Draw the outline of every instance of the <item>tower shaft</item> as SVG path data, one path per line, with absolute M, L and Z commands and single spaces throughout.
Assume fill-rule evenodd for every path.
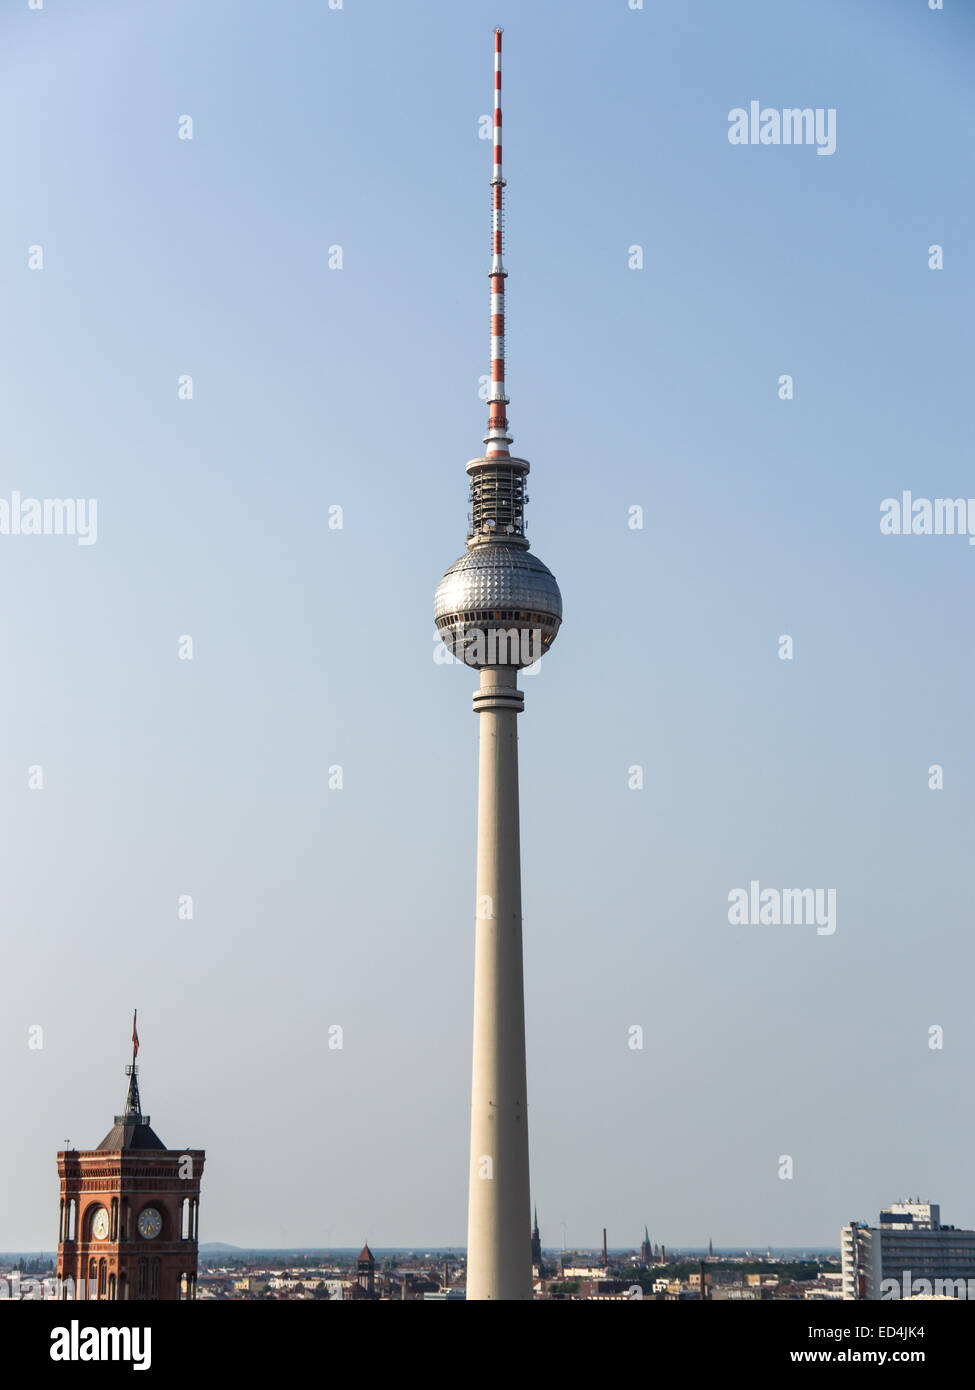
M 524 705 L 515 669 L 483 668 L 473 707 L 479 718 L 479 746 L 473 1068 L 467 1282 L 468 1300 L 527 1300 L 531 1298 L 531 1252 L 517 746 L 517 717 Z

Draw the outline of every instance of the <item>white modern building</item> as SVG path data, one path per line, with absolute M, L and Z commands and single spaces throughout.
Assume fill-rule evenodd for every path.
M 941 1224 L 939 1204 L 908 1200 L 881 1210 L 876 1227 L 855 1221 L 842 1228 L 841 1239 L 843 1298 L 868 1300 L 941 1297 L 975 1300 L 975 1232 Z

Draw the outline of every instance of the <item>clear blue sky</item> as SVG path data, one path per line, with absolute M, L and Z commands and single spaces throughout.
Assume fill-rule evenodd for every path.
M 636 1243 L 645 1224 L 664 1243 L 836 1244 L 840 1225 L 910 1193 L 941 1202 L 944 1220 L 975 1227 L 971 1178 L 973 737 L 972 550 L 961 537 L 882 537 L 879 504 L 888 496 L 973 496 L 972 12 L 959 0 L 933 14 L 924 0 L 613 3 L 397 0 L 98 3 L 3 10 L 0 495 L 97 498 L 98 541 L 1 535 L 3 928 L 0 1247 L 52 1247 L 57 1229 L 56 1149 L 97 1145 L 121 1105 L 132 1007 L 139 1006 L 143 1101 L 165 1143 L 207 1148 L 200 1237 L 244 1244 L 461 1244 L 465 1241 L 472 976 L 475 722 L 469 672 L 433 662 L 432 591 L 464 546 L 467 459 L 480 451 L 486 416 L 476 388 L 487 367 L 490 146 L 476 134 L 491 101 L 491 27 L 505 24 L 509 410 L 517 451 L 532 460 L 530 536 L 563 588 L 566 623 L 541 675 L 527 678 L 521 741 L 532 1185 L 545 1243 Z M 750 882 L 837 890 L 837 930 L 729 925 L 728 892 Z M 729 145 L 727 113 L 749 105 L 836 108 L 837 150 Z M 194 920 L 177 920 L 178 895 L 193 894 Z

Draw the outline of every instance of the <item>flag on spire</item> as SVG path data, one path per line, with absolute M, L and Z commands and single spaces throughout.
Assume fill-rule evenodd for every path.
M 137 1010 L 134 1010 L 133 1021 L 132 1041 L 133 1045 L 133 1060 L 137 1055 L 139 1047 L 139 1042 L 136 1023 L 137 1023 Z

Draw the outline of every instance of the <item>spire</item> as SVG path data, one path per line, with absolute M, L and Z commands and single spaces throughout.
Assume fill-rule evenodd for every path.
M 150 1127 L 150 1117 L 142 1113 L 138 1082 L 138 1068 L 136 1062 L 139 1046 L 136 1017 L 134 1012 L 132 1035 L 132 1063 L 125 1067 L 125 1073 L 129 1079 L 126 1098 L 123 1113 L 114 1115 L 114 1126 L 96 1148 L 103 1151 L 138 1150 L 164 1150 L 166 1146 Z
M 534 1225 L 531 1233 L 530 1246 L 532 1266 L 537 1267 L 540 1273 L 542 1272 L 542 1255 L 540 1233 L 538 1221 L 537 1207 L 534 1208 Z
M 132 1034 L 132 1062 L 124 1068 L 128 1080 L 128 1086 L 123 1112 L 114 1116 L 114 1126 L 97 1147 L 101 1151 L 138 1150 L 146 1149 L 163 1150 L 167 1147 L 150 1127 L 150 1117 L 142 1113 L 136 1059 L 139 1048 L 136 1014 L 134 1012 Z
M 504 282 L 507 274 L 503 266 L 503 192 L 505 181 L 502 171 L 501 54 L 502 28 L 495 28 L 493 137 L 492 212 L 492 255 L 490 275 L 491 361 L 488 432 L 484 439 L 487 458 L 508 458 L 511 440 L 508 429 L 504 360 Z
M 129 1078 L 128 1089 L 123 1114 L 123 1122 L 143 1123 L 137 1075 L 138 1069 L 136 1063 L 139 1046 L 139 1041 L 137 1031 L 137 1010 L 134 1010 L 133 1021 L 132 1042 L 133 1048 L 131 1065 L 126 1067 L 126 1073 Z

